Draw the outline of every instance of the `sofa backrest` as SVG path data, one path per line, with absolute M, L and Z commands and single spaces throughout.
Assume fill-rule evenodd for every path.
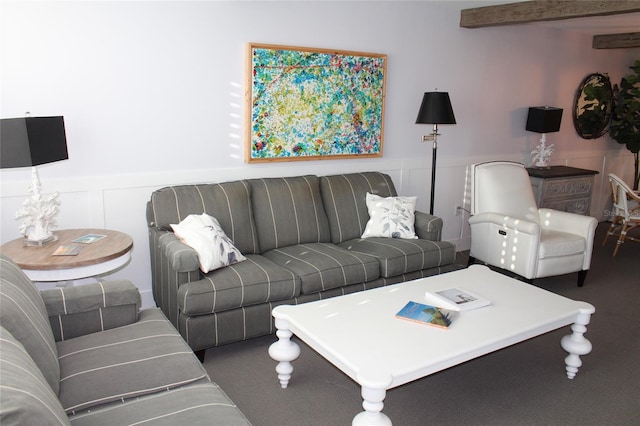
M 254 179 L 250 180 L 252 200 L 256 225 L 261 252 L 281 247 L 298 244 L 330 241 L 329 225 L 320 194 L 318 177 L 311 175 L 293 177 Z
M 57 395 L 59 391 L 60 371 L 58 360 L 58 353 L 45 306 L 39 292 L 31 281 L 13 261 L 0 253 L 0 325 L 6 329 L 15 339 L 21 343 L 41 371 L 53 391 Z
M 0 424 L 5 426 L 40 425 L 71 425 L 57 396 L 48 384 L 41 371 L 27 352 L 22 344 L 13 337 L 4 327 L 0 326 Z
M 369 218 L 368 210 L 366 204 L 366 192 L 384 197 L 397 196 L 396 189 L 389 175 L 377 172 L 361 172 L 363 173 L 343 174 L 320 177 L 320 185 L 321 193 L 328 219 L 331 233 L 331 242 L 337 243 L 361 237 Z
M 259 247 L 251 201 L 251 187 L 246 179 L 232 182 L 206 184 L 173 186 L 160 189 L 153 192 L 147 210 L 148 226 L 153 226 L 166 230 L 171 230 L 170 224 L 177 224 L 191 214 L 200 214 L 205 213 L 216 218 L 227 236 L 231 239 L 236 247 L 244 254 L 259 253 Z

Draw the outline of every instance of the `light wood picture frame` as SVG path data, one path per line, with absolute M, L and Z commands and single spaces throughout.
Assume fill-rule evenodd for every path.
M 383 150 L 383 126 L 387 56 L 382 54 L 252 43 L 247 45 L 247 120 L 245 158 L 246 162 L 290 161 L 372 157 L 381 157 Z

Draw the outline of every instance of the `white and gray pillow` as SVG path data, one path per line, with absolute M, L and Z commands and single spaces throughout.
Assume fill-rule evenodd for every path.
M 414 226 L 415 220 L 415 208 L 417 197 L 382 197 L 367 192 L 366 197 L 366 203 L 370 218 L 366 226 L 361 238 L 380 237 L 410 239 L 417 239 Z
M 185 244 L 193 248 L 198 254 L 200 268 L 204 273 L 246 260 L 240 251 L 236 248 L 231 240 L 225 234 L 217 220 L 205 213 L 199 215 L 193 214 L 189 215 L 178 224 L 170 224 L 176 236 Z

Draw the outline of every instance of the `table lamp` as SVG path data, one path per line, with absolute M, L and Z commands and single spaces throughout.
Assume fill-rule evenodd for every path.
M 31 117 L 4 119 L 0 119 L 0 169 L 11 168 L 32 167 L 32 177 L 29 189 L 31 197 L 25 200 L 15 216 L 16 220 L 23 219 L 23 223 L 19 228 L 20 233 L 25 236 L 25 245 L 44 245 L 57 239 L 50 229 L 56 225 L 56 217 L 59 211 L 58 192 L 44 198 L 41 193 L 41 185 L 38 173 L 37 166 L 63 160 L 68 158 L 64 121 L 62 115 L 53 117 Z
M 541 133 L 541 138 L 537 146 L 530 152 L 533 155 L 534 167 L 545 168 L 549 167 L 550 157 L 553 152 L 554 144 L 546 145 L 546 133 L 555 132 L 559 131 L 563 109 L 546 106 L 540 106 L 538 107 L 529 107 L 528 116 L 526 126 L 526 130 Z
M 432 172 L 431 185 L 430 208 L 430 214 L 434 214 L 434 202 L 436 169 L 437 140 L 438 132 L 438 124 L 456 124 L 455 117 L 452 108 L 448 92 L 425 92 L 423 98 L 416 120 L 416 124 L 433 124 L 433 130 L 432 134 L 423 136 L 421 141 L 425 142 L 430 140 L 433 141 L 432 156 Z

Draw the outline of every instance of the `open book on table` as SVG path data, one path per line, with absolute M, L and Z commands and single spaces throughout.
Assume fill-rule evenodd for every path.
M 457 288 L 451 288 L 433 292 L 426 292 L 425 296 L 428 303 L 432 303 L 436 306 L 457 311 L 467 311 L 487 306 L 491 304 L 490 301 L 465 289 Z

